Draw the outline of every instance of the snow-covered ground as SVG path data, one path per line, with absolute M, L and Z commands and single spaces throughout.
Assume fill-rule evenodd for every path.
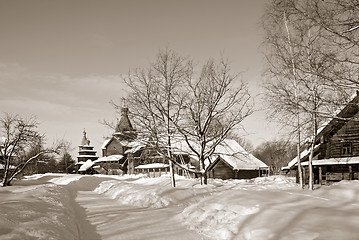
M 328 186 L 323 186 L 313 192 L 299 189 L 292 179 L 281 176 L 258 178 L 251 180 L 211 180 L 207 186 L 200 185 L 199 180 L 177 177 L 177 188 L 170 188 L 168 175 L 157 178 L 149 178 L 139 175 L 135 176 L 77 175 L 47 174 L 43 175 L 34 175 L 15 182 L 13 186 L 0 189 L 0 239 L 150 239 L 269 239 L 273 240 L 348 239 L 359 239 L 359 181 L 344 181 Z

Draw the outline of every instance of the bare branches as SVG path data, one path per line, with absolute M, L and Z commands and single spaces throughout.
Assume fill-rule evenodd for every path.
M 336 104 L 345 101 L 346 91 L 354 86 L 358 86 L 359 73 L 358 69 L 359 43 L 358 19 L 359 15 L 357 0 L 342 1 L 338 0 L 330 0 L 326 1 L 314 0 L 297 1 L 293 0 L 279 0 L 273 2 L 267 9 L 264 25 L 266 33 L 266 39 L 268 67 L 267 72 L 271 79 L 267 86 L 267 98 L 272 110 L 272 115 L 297 132 L 298 137 L 303 134 L 313 140 L 311 144 L 311 154 L 309 160 L 309 168 L 311 172 L 311 160 L 313 156 L 314 142 L 319 124 L 325 120 L 323 112 L 329 112 Z M 299 164 L 300 160 L 298 156 L 298 170 L 300 170 Z M 310 189 L 312 181 L 310 181 Z
M 3 117 L 0 118 L 0 149 L 2 161 L 5 165 L 3 180 L 2 185 L 6 186 L 10 185 L 12 181 L 18 174 L 22 172 L 29 163 L 44 154 L 51 153 L 59 153 L 67 145 L 62 141 L 58 142 L 49 148 L 44 149 L 44 136 L 37 131 L 38 123 L 34 117 L 26 118 L 21 117 L 18 115 L 13 115 L 5 113 Z M 28 157 L 27 152 L 35 150 L 34 154 Z
M 201 172 L 205 174 L 205 166 L 204 161 L 215 151 L 215 147 L 225 139 L 229 132 L 241 123 L 243 119 L 250 115 L 253 110 L 253 105 L 245 84 L 238 79 L 238 74 L 231 73 L 230 65 L 228 60 L 222 59 L 218 62 L 211 60 L 207 61 L 203 66 L 200 73 L 196 76 L 192 60 L 178 56 L 175 52 L 167 49 L 159 53 L 156 60 L 149 69 L 138 69 L 128 75 L 125 81 L 132 91 L 128 98 L 128 102 L 131 107 L 131 113 L 143 132 L 148 133 L 151 139 L 156 139 L 157 143 L 166 136 L 166 149 L 161 146 L 158 150 L 169 149 L 167 156 L 171 159 L 172 142 L 180 139 L 186 143 L 189 150 L 199 159 L 201 166 Z

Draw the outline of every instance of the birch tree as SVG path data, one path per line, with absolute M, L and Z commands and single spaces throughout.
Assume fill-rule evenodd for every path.
M 265 44 L 268 48 L 266 55 L 268 66 L 267 73 L 271 79 L 266 87 L 267 91 L 267 98 L 272 114 L 269 116 L 279 119 L 282 124 L 291 128 L 296 135 L 297 143 L 297 158 L 299 182 L 301 187 L 303 187 L 303 179 L 300 155 L 301 145 L 301 134 L 302 126 L 299 108 L 299 96 L 300 92 L 299 79 L 297 66 L 298 52 L 296 46 L 293 41 L 293 27 L 290 21 L 290 17 L 287 10 L 287 1 L 283 4 L 279 1 L 273 1 L 272 5 L 267 8 L 263 24 L 266 34 Z
M 266 42 L 271 50 L 268 55 L 269 71 L 273 78 L 268 87 L 270 103 L 276 102 L 273 113 L 279 113 L 280 118 L 292 121 L 293 108 L 297 119 L 297 135 L 301 136 L 299 128 L 310 144 L 309 167 L 309 188 L 313 190 L 313 178 L 312 163 L 318 127 L 320 122 L 332 115 L 330 109 L 343 102 L 347 95 L 346 91 L 349 83 L 354 83 L 353 77 L 358 72 L 353 70 L 357 64 L 353 58 L 358 53 L 355 51 L 357 42 L 344 31 L 338 31 L 345 25 L 350 26 L 350 34 L 356 31 L 354 10 L 357 6 L 353 0 L 343 4 L 337 0 L 327 1 L 308 0 L 304 1 L 283 0 L 279 1 L 273 1 L 267 11 L 267 37 Z M 300 160 L 298 151 L 298 170 L 300 171 Z M 287 82 L 294 81 L 293 87 Z M 347 48 L 353 50 L 348 53 Z

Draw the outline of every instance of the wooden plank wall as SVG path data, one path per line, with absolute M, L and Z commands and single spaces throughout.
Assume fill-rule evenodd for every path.
M 235 175 L 233 169 L 227 165 L 227 164 L 220 160 L 211 171 L 210 177 L 222 179 L 228 179 L 235 178 Z

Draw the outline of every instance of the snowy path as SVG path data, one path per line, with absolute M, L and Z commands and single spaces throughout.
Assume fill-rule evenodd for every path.
M 179 210 L 173 207 L 161 208 L 144 208 L 122 205 L 117 201 L 100 194 L 89 191 L 79 191 L 76 200 L 86 211 L 87 218 L 92 224 L 96 226 L 97 232 L 102 238 L 107 240 L 114 239 L 124 239 L 128 240 L 137 239 L 154 239 L 158 240 L 163 239 L 171 239 L 175 240 L 186 239 L 190 240 L 191 239 L 206 239 L 201 235 L 184 227 L 175 216 L 179 213 Z

